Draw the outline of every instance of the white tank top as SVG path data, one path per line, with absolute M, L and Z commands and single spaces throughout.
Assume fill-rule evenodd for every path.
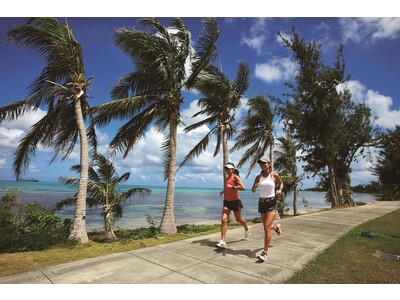
M 261 174 L 259 180 L 259 185 L 258 187 L 260 191 L 260 197 L 263 198 L 267 198 L 274 197 L 275 195 L 275 183 L 272 178 L 272 173 L 270 173 L 267 177 L 263 177 Z

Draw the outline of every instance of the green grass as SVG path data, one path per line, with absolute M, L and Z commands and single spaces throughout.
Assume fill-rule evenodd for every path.
M 400 209 L 381 217 L 371 220 L 353 229 L 342 237 L 313 260 L 302 270 L 296 273 L 288 280 L 284 283 L 299 284 L 305 283 L 310 284 L 382 284 L 386 283 L 391 284 L 400 283 L 400 262 L 391 261 L 382 259 L 377 256 L 379 251 L 396 255 L 400 255 Z M 377 237 L 371 238 L 361 236 L 361 232 L 373 232 L 378 234 Z

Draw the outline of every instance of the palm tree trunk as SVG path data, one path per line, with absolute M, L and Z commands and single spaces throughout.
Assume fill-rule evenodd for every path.
M 223 138 L 222 137 L 223 162 L 222 172 L 223 178 L 223 186 L 225 186 L 226 176 L 224 169 L 224 166 L 229 162 L 229 158 L 228 141 L 227 133 L 224 129 L 226 128 L 223 128 L 222 136 Z
M 112 216 L 110 211 L 106 212 L 104 212 L 104 217 L 105 231 L 105 235 L 106 239 L 110 241 L 114 241 L 117 240 L 117 237 L 114 232 L 112 226 L 112 219 L 111 221 Z
M 225 163 L 226 165 L 229 161 L 228 139 L 227 129 L 225 126 L 224 126 L 222 130 L 222 138 L 223 158 L 223 166 L 222 170 L 223 174 L 223 187 L 225 187 L 226 177 L 226 175 L 224 169 Z M 228 223 L 232 224 L 237 222 L 234 216 L 234 213 L 231 211 L 228 217 Z
M 69 240 L 73 240 L 82 243 L 86 243 L 89 241 L 86 229 L 86 201 L 88 178 L 88 143 L 84 123 L 80 99 L 78 98 L 74 100 L 75 109 L 75 113 L 77 126 L 80 138 L 80 161 L 81 169 L 80 174 L 75 212 L 73 227 L 69 235 Z
M 162 233 L 173 234 L 177 232 L 174 214 L 174 192 L 175 188 L 176 168 L 176 152 L 177 130 L 177 125 L 178 112 L 173 112 L 170 119 L 169 148 L 170 155 L 169 159 L 168 168 L 167 190 L 164 210 L 162 218 L 160 225 L 160 232 Z
M 270 138 L 270 152 L 269 156 L 271 169 L 273 169 L 274 163 L 273 149 L 274 147 L 274 139 L 272 135 Z

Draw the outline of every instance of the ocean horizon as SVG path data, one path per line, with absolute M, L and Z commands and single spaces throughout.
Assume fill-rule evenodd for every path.
M 219 223 L 222 207 L 223 197 L 219 196 L 220 188 L 175 187 L 174 209 L 175 219 L 177 224 Z M 121 191 L 136 187 L 149 188 L 153 192 L 148 196 L 135 196 L 125 201 L 122 219 L 115 221 L 115 228 L 130 229 L 149 226 L 147 220 L 148 216 L 159 225 L 163 214 L 166 194 L 166 186 L 144 186 L 120 185 Z M 18 198 L 21 204 L 37 202 L 46 207 L 52 207 L 59 201 L 72 196 L 76 193 L 76 189 L 57 182 L 30 182 L 0 181 L 0 197 L 6 193 L 6 188 L 20 191 Z M 305 191 L 300 191 L 298 197 L 298 210 L 301 211 L 330 208 L 324 201 L 325 192 Z M 250 189 L 238 192 L 244 205 L 242 212 L 244 219 L 253 219 L 260 216 L 257 210 L 258 200 L 258 192 L 254 193 Z M 101 211 L 100 207 L 87 208 L 86 221 L 88 231 L 103 228 L 103 220 L 100 215 Z M 74 206 L 69 206 L 56 213 L 62 220 L 74 218 Z M 352 193 L 355 201 L 369 202 L 377 198 L 372 194 Z M 293 213 L 293 193 L 287 195 L 285 200 L 288 204 L 289 214 Z M 303 203 L 302 198 L 306 199 L 307 207 Z

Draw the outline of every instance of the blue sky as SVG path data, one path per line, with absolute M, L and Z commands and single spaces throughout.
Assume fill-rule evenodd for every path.
M 284 81 L 292 81 L 296 69 L 292 58 L 277 38 L 276 31 L 290 35 L 293 25 L 306 40 L 313 39 L 323 44 L 323 60 L 330 65 L 333 61 L 338 43 L 344 43 L 346 69 L 351 78 L 347 85 L 356 101 L 365 102 L 371 107 L 373 114 L 379 116 L 377 123 L 380 127 L 392 129 L 400 122 L 400 100 L 398 80 L 400 76 L 400 18 L 380 18 L 318 17 L 318 13 L 309 17 L 301 17 L 296 12 L 265 18 L 257 11 L 254 18 L 248 16 L 247 10 L 239 11 L 232 14 L 216 13 L 219 27 L 221 31 L 217 61 L 230 79 L 235 79 L 238 60 L 246 61 L 250 69 L 250 87 L 243 101 L 243 106 L 237 113 L 238 119 L 246 113 L 248 99 L 258 94 L 279 96 L 288 91 L 284 85 Z M 132 65 L 128 57 L 113 45 L 113 32 L 116 28 L 138 26 L 135 17 L 125 17 L 123 13 L 102 18 L 105 14 L 93 15 L 89 13 L 72 14 L 62 11 L 50 12 L 45 15 L 68 16 L 68 22 L 76 38 L 83 46 L 86 77 L 94 76 L 89 94 L 92 98 L 90 102 L 92 106 L 107 102 L 111 87 L 121 75 L 132 70 Z M 17 12 L 0 16 L 0 107 L 27 97 L 27 87 L 41 72 L 44 63 L 31 50 L 18 48 L 13 45 L 6 45 L 5 34 L 11 27 L 25 22 Z M 164 134 L 152 128 L 124 160 L 120 155 L 112 159 L 119 173 L 132 172 L 128 184 L 145 185 L 163 185 L 162 164 L 160 147 Z M 221 155 L 213 157 L 214 141 L 204 153 L 179 170 L 176 182 L 177 186 L 221 187 L 222 177 Z M 45 107 L 35 113 L 28 114 L 16 121 L 0 123 L 0 180 L 13 179 L 11 168 L 13 154 L 20 140 L 33 124 L 45 114 Z M 57 181 L 59 176 L 75 175 L 69 171 L 70 166 L 79 162 L 79 152 L 77 148 L 66 161 L 56 160 L 52 165 L 48 165 L 53 150 L 39 148 L 24 177 L 32 177 L 45 181 Z M 189 134 L 182 133 L 183 127 L 179 127 L 177 162 L 179 162 L 209 129 L 204 127 Z M 352 185 L 366 183 L 376 179 L 366 168 L 371 164 L 364 159 L 352 165 Z M 184 92 L 185 102 L 180 112 L 186 124 L 194 123 L 192 116 L 197 110 L 196 101 L 201 95 L 191 92 Z M 206 11 L 199 15 L 181 14 L 191 34 L 193 46 L 202 28 L 201 16 L 209 16 Z M 99 128 L 101 151 L 106 154 L 108 144 L 122 123 L 113 121 L 108 127 Z M 243 152 L 231 153 L 230 160 L 237 163 Z M 250 187 L 258 169 L 244 181 L 246 186 Z M 319 179 L 306 179 L 303 187 L 313 186 Z M 139 16 L 166 16 L 159 12 L 155 14 L 134 13 Z M 281 124 L 275 123 L 276 136 L 282 133 Z M 28 11 L 22 16 L 43 15 L 35 11 Z M 165 25 L 169 24 L 169 17 L 160 17 L 160 21 Z M 246 166 L 240 169 L 242 175 L 248 172 Z

